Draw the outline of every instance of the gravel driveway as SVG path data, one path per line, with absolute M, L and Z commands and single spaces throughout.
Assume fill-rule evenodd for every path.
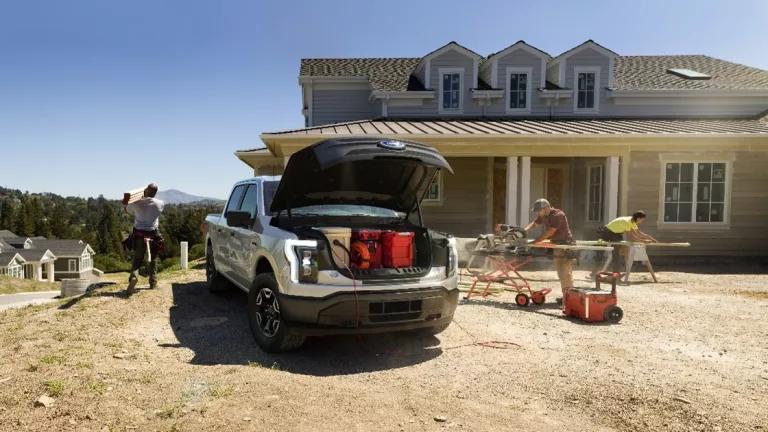
M 452 326 L 437 338 L 401 334 L 365 337 L 331 337 L 310 339 L 299 353 L 264 355 L 253 343 L 244 317 L 245 295 L 234 293 L 217 297 L 206 292 L 201 271 L 189 271 L 163 281 L 159 290 L 142 290 L 129 300 L 113 286 L 84 299 L 0 313 L 0 430 L 369 430 L 398 431 L 404 430 L 655 431 L 768 431 L 768 275 L 712 275 L 660 272 L 658 285 L 642 280 L 633 286 L 620 288 L 619 298 L 626 315 L 618 325 L 586 324 L 564 318 L 551 300 L 541 307 L 518 308 L 510 294 L 461 302 Z M 557 287 L 554 271 L 526 272 L 541 287 Z M 35 400 L 44 393 L 56 393 L 52 407 L 35 407 Z M 474 344 L 494 340 L 496 345 Z

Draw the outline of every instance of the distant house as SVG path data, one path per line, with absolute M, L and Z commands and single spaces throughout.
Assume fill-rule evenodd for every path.
M 23 266 L 25 261 L 17 252 L 11 251 L 9 252 L 0 252 L 0 275 L 4 275 L 17 278 L 23 278 L 24 274 L 24 270 Z
M 67 278 L 88 278 L 94 273 L 93 262 L 93 256 L 95 252 L 89 245 L 81 240 L 74 240 L 64 239 L 50 240 L 43 237 L 20 237 L 7 230 L 0 230 L 0 273 L 16 277 L 41 281 L 46 280 L 50 282 Z

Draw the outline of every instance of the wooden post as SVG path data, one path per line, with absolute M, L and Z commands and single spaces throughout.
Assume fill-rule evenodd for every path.
M 605 223 L 607 224 L 618 216 L 619 174 L 619 156 L 611 156 L 606 159 L 606 174 L 607 186 L 605 190 L 606 195 L 605 198 Z
M 181 241 L 180 260 L 181 260 L 180 265 L 182 270 L 187 270 L 188 268 L 188 242 L 186 241 Z
M 518 157 L 507 157 L 506 188 L 506 224 L 516 226 L 518 225 L 518 210 L 517 206 L 518 192 Z
M 520 205 L 519 209 L 520 213 L 520 225 L 526 225 L 530 220 L 530 210 L 531 202 L 530 204 L 531 176 L 531 157 L 520 157 Z

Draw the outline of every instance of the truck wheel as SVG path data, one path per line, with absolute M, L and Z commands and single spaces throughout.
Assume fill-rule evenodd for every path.
M 206 279 L 209 291 L 212 293 L 219 293 L 227 291 L 232 287 L 231 283 L 225 278 L 216 270 L 212 248 L 209 244 L 206 254 Z
M 247 311 L 251 330 L 258 345 L 266 352 L 273 353 L 298 349 L 304 343 L 305 337 L 291 334 L 282 318 L 280 307 L 279 294 L 277 281 L 272 273 L 262 273 L 256 277 L 248 294 L 248 304 Z

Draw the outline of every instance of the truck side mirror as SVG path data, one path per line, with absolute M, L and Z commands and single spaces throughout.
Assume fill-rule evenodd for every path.
M 231 227 L 251 228 L 254 222 L 250 212 L 238 211 L 230 211 L 226 213 L 227 225 Z

